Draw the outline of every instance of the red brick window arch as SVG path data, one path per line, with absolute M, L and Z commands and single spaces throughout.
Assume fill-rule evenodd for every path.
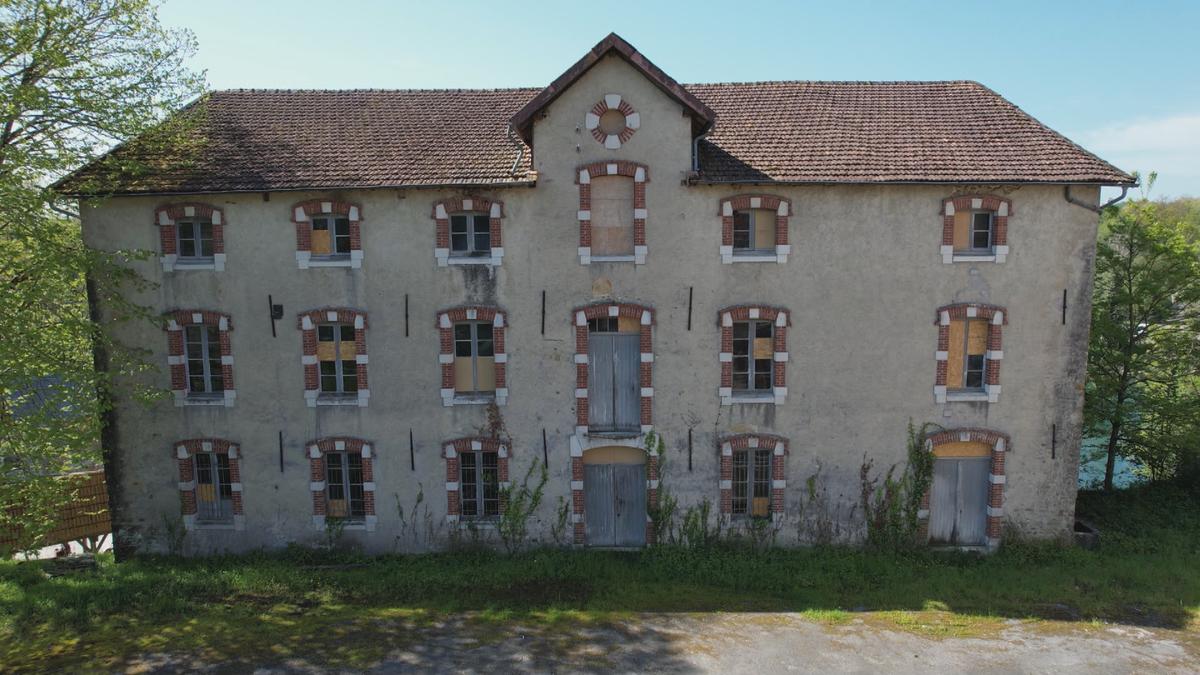
M 1000 366 L 1004 356 L 1002 348 L 1002 331 L 1007 322 L 1007 311 L 1001 306 L 976 303 L 960 303 L 939 307 L 937 314 L 938 340 L 935 354 L 936 366 L 934 393 L 936 402 L 975 401 L 997 402 L 1000 392 Z
M 993 195 L 963 195 L 945 198 L 942 203 L 943 226 L 940 252 L 944 263 L 963 262 L 990 262 L 1003 263 L 1009 252 L 1007 239 L 1008 219 L 1012 212 L 1011 200 Z
M 987 457 L 986 510 L 985 517 L 986 545 L 992 549 L 1000 543 L 1003 527 L 1004 488 L 1006 484 L 1005 457 L 1010 445 L 1009 436 L 1000 432 L 979 428 L 960 428 L 944 430 L 930 435 L 926 440 L 926 449 L 935 455 L 935 462 L 940 458 L 952 459 L 956 458 Z M 918 515 L 921 540 L 928 540 L 930 536 L 931 501 L 947 496 L 931 494 L 938 489 L 936 479 L 924 496 Z M 951 481 L 943 481 L 942 484 L 956 489 L 962 486 Z
M 155 210 L 155 222 L 159 229 L 161 254 L 160 261 L 164 271 L 207 269 L 217 271 L 223 271 L 225 264 L 224 235 L 225 216 L 222 210 L 207 203 L 175 203 L 161 206 Z
M 361 237 L 361 207 L 356 203 L 334 200 L 312 199 L 295 204 L 292 208 L 292 219 L 296 227 L 297 245 L 296 257 L 299 268 L 304 269 L 311 267 L 342 267 L 361 268 L 363 256 Z
M 507 321 L 505 312 L 495 307 L 471 305 L 452 308 L 438 313 L 439 341 L 440 345 L 439 362 L 441 373 L 441 396 L 445 406 L 494 403 L 505 406 L 508 397 L 506 337 Z
M 236 393 L 234 386 L 231 338 L 232 323 L 229 314 L 207 310 L 184 310 L 170 311 L 166 316 L 166 328 L 168 340 L 168 362 L 174 399 L 176 406 L 195 405 L 216 405 L 229 407 L 234 404 Z
M 365 335 L 368 326 L 367 313 L 351 308 L 324 308 L 301 313 L 298 317 L 298 326 L 302 334 L 302 364 L 304 369 L 305 399 L 310 407 L 321 405 L 355 405 L 366 408 L 370 394 L 367 372 L 368 359 Z
M 240 451 L 239 446 L 227 440 L 215 438 L 197 438 L 177 442 L 174 447 L 178 465 L 182 518 L 186 529 L 209 528 L 223 528 L 244 529 L 243 486 L 241 480 Z
M 719 318 L 721 341 L 719 359 L 721 371 L 719 394 L 722 405 L 745 403 L 783 404 L 787 396 L 786 367 L 789 357 L 787 349 L 787 332 L 790 325 L 788 309 L 764 305 L 736 305 L 719 310 Z
M 374 531 L 377 523 L 375 496 L 376 488 L 373 463 L 375 456 L 374 447 L 363 439 L 349 437 L 326 437 L 311 442 L 306 446 L 310 467 L 310 490 L 312 497 L 314 527 L 319 530 L 325 529 L 327 519 L 338 518 L 347 528 Z
M 435 222 L 436 232 L 435 256 L 438 266 L 476 264 L 496 266 L 500 265 L 504 254 L 502 231 L 504 212 L 504 202 L 473 195 L 435 201 L 433 207 L 432 216 Z
M 654 317 L 654 309 L 639 304 L 620 302 L 602 302 L 575 309 L 576 350 L 574 359 L 577 371 L 575 396 L 577 417 L 576 434 L 585 437 L 596 421 L 590 413 L 590 369 L 594 364 L 589 364 L 589 337 L 591 332 L 601 323 L 609 324 L 602 328 L 611 332 L 637 333 L 639 346 L 640 432 L 644 434 L 652 430 L 652 419 L 654 391 L 652 381 L 654 355 L 652 341 Z
M 720 514 L 735 519 L 768 519 L 777 523 L 782 520 L 784 513 L 784 497 L 786 485 L 785 470 L 785 458 L 788 452 L 786 439 L 773 435 L 748 433 L 727 436 L 720 443 Z
M 510 485 L 509 470 L 510 447 L 497 438 L 477 437 L 463 437 L 443 443 L 443 455 L 446 465 L 447 521 L 453 523 L 461 520 L 484 521 L 498 519 L 504 512 L 507 505 L 504 492 Z
M 789 219 L 792 214 L 791 200 L 777 196 L 762 194 L 734 195 L 720 200 L 720 214 L 722 221 L 720 253 L 723 263 L 746 262 L 772 262 L 785 263 L 791 250 L 789 242 Z
M 579 189 L 579 205 L 578 218 L 580 225 L 579 256 L 581 264 L 588 265 L 594 262 L 631 262 L 644 265 L 647 251 L 646 240 L 646 185 L 648 181 L 648 168 L 644 165 L 627 161 L 592 163 L 578 168 L 576 179 Z

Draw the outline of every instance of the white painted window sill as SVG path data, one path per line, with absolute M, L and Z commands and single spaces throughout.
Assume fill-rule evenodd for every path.
M 455 395 L 452 400 L 453 405 L 486 405 L 496 401 L 495 395 Z
M 773 392 L 757 393 L 734 393 L 730 398 L 730 402 L 734 404 L 761 404 L 765 403 L 774 404 L 777 398 Z
M 472 265 L 493 266 L 501 264 L 499 259 L 488 256 L 451 256 L 446 259 L 447 265 Z
M 174 261 L 174 271 L 205 270 L 217 270 L 215 260 L 211 258 L 204 259 L 200 258 L 195 259 L 179 258 Z
M 952 262 L 997 262 L 997 255 L 993 252 L 955 252 L 952 256 Z
M 472 529 L 481 530 L 499 530 L 499 516 L 488 516 L 484 517 L 472 516 L 460 516 L 458 522 L 458 530 L 468 530 Z
M 320 395 L 316 398 L 316 406 L 357 406 L 361 403 L 358 395 L 332 395 L 326 394 Z
M 731 258 L 731 262 L 750 262 L 773 263 L 778 262 L 778 257 L 776 253 L 772 251 L 753 251 L 741 252 L 735 251 Z
M 198 521 L 194 524 L 193 529 L 198 530 L 236 530 L 236 525 L 232 522 L 202 522 Z
M 313 257 L 309 258 L 308 263 L 308 267 L 344 267 L 346 268 L 353 267 L 353 259 L 348 256 L 343 257 L 331 257 L 327 258 Z
M 620 255 L 618 256 L 591 256 L 590 261 L 594 263 L 598 262 L 602 263 L 607 262 L 636 262 L 636 255 Z
M 947 402 L 989 402 L 989 396 L 986 391 L 949 391 L 946 395 Z
M 188 406 L 211 406 L 224 407 L 226 404 L 226 399 L 224 395 L 219 396 L 187 396 L 182 401 L 183 405 Z

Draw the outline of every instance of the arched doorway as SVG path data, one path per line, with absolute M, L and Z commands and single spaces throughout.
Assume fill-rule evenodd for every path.
M 589 546 L 606 547 L 641 547 L 646 544 L 647 502 L 646 452 L 640 448 L 624 446 L 606 446 L 589 449 L 583 453 L 584 479 L 584 505 L 586 541 Z

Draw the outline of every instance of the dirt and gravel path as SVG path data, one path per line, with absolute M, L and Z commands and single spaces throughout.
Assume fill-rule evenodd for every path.
M 898 615 L 860 614 L 846 621 L 825 624 L 794 614 L 766 613 L 648 614 L 600 623 L 550 628 L 474 621 L 467 616 L 416 629 L 404 647 L 392 651 L 366 671 L 381 673 L 432 672 L 650 672 L 789 673 L 1016 673 L 1200 673 L 1200 636 L 1197 632 L 1107 624 L 1009 620 L 962 622 L 949 615 L 913 613 Z M 252 657 L 224 663 L 200 662 L 185 657 L 150 654 L 126 665 L 128 672 L 226 671 L 268 673 L 352 672 L 299 658 L 270 663 L 255 663 Z

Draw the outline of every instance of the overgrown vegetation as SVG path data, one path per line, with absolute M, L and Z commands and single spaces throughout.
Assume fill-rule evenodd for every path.
M 1200 242 L 1200 219 L 1188 223 L 1183 217 L 1196 217 L 1195 210 L 1151 201 L 1142 197 L 1104 211 L 1098 245 L 1089 352 L 1085 423 L 1089 433 L 1106 438 L 1105 489 L 1112 490 L 1116 457 L 1130 458 L 1150 480 L 1182 479 L 1200 481 Z M 1146 190 L 1153 186 L 1154 174 L 1149 175 Z
M 727 542 L 707 547 L 664 546 L 630 553 L 542 549 L 511 555 L 485 551 L 408 556 L 367 557 L 351 553 L 298 550 L 284 554 L 202 559 L 142 558 L 117 566 L 105 557 L 97 571 L 49 579 L 38 562 L 0 562 L 0 664 L 15 670 L 113 669 L 131 655 L 151 651 L 180 654 L 206 653 L 228 661 L 244 655 L 257 664 L 299 655 L 351 666 L 368 666 L 408 633 L 397 626 L 441 621 L 449 613 L 472 612 L 483 620 L 530 623 L 606 621 L 642 611 L 798 611 L 823 620 L 861 611 L 879 612 L 878 619 L 901 621 L 911 612 L 942 611 L 959 617 L 1099 620 L 1191 630 L 1200 629 L 1200 498 L 1170 486 L 1156 486 L 1115 494 L 1083 493 L 1080 511 L 1102 528 L 1103 540 L 1099 551 L 1043 545 L 1006 545 L 992 557 L 921 550 L 894 551 L 836 547 L 761 551 Z
M 52 183 L 115 144 L 136 137 L 150 151 L 176 145 L 178 127 L 162 127 L 161 133 L 146 133 L 165 116 L 201 92 L 202 80 L 183 65 L 195 47 L 190 33 L 162 28 L 151 3 L 145 0 L 9 0 L 0 4 L 0 288 L 0 397 L 0 530 L 16 535 L 16 549 L 36 547 L 42 534 L 52 527 L 54 512 L 74 495 L 70 483 L 54 476 L 98 463 L 101 414 L 109 407 L 107 394 L 112 379 L 144 370 L 140 352 L 109 342 L 97 323 L 156 319 L 124 298 L 128 291 L 145 288 L 145 282 L 123 264 L 144 254 L 134 251 L 99 252 L 84 247 L 73 203 L 56 192 Z M 150 167 L 129 165 L 96 165 L 96 174 L 134 176 Z M 89 316 L 88 294 L 109 308 L 104 317 Z M 105 186 L 98 182 L 79 187 L 103 192 Z
M 917 544 L 918 516 L 923 498 L 931 486 L 934 456 L 925 443 L 929 434 L 942 428 L 929 422 L 918 428 L 910 420 L 908 424 L 906 462 L 896 478 L 897 466 L 893 464 L 882 476 L 872 475 L 873 460 L 865 456 L 860 469 L 861 505 L 867 528 L 867 545 L 875 548 L 898 549 L 911 548 Z

